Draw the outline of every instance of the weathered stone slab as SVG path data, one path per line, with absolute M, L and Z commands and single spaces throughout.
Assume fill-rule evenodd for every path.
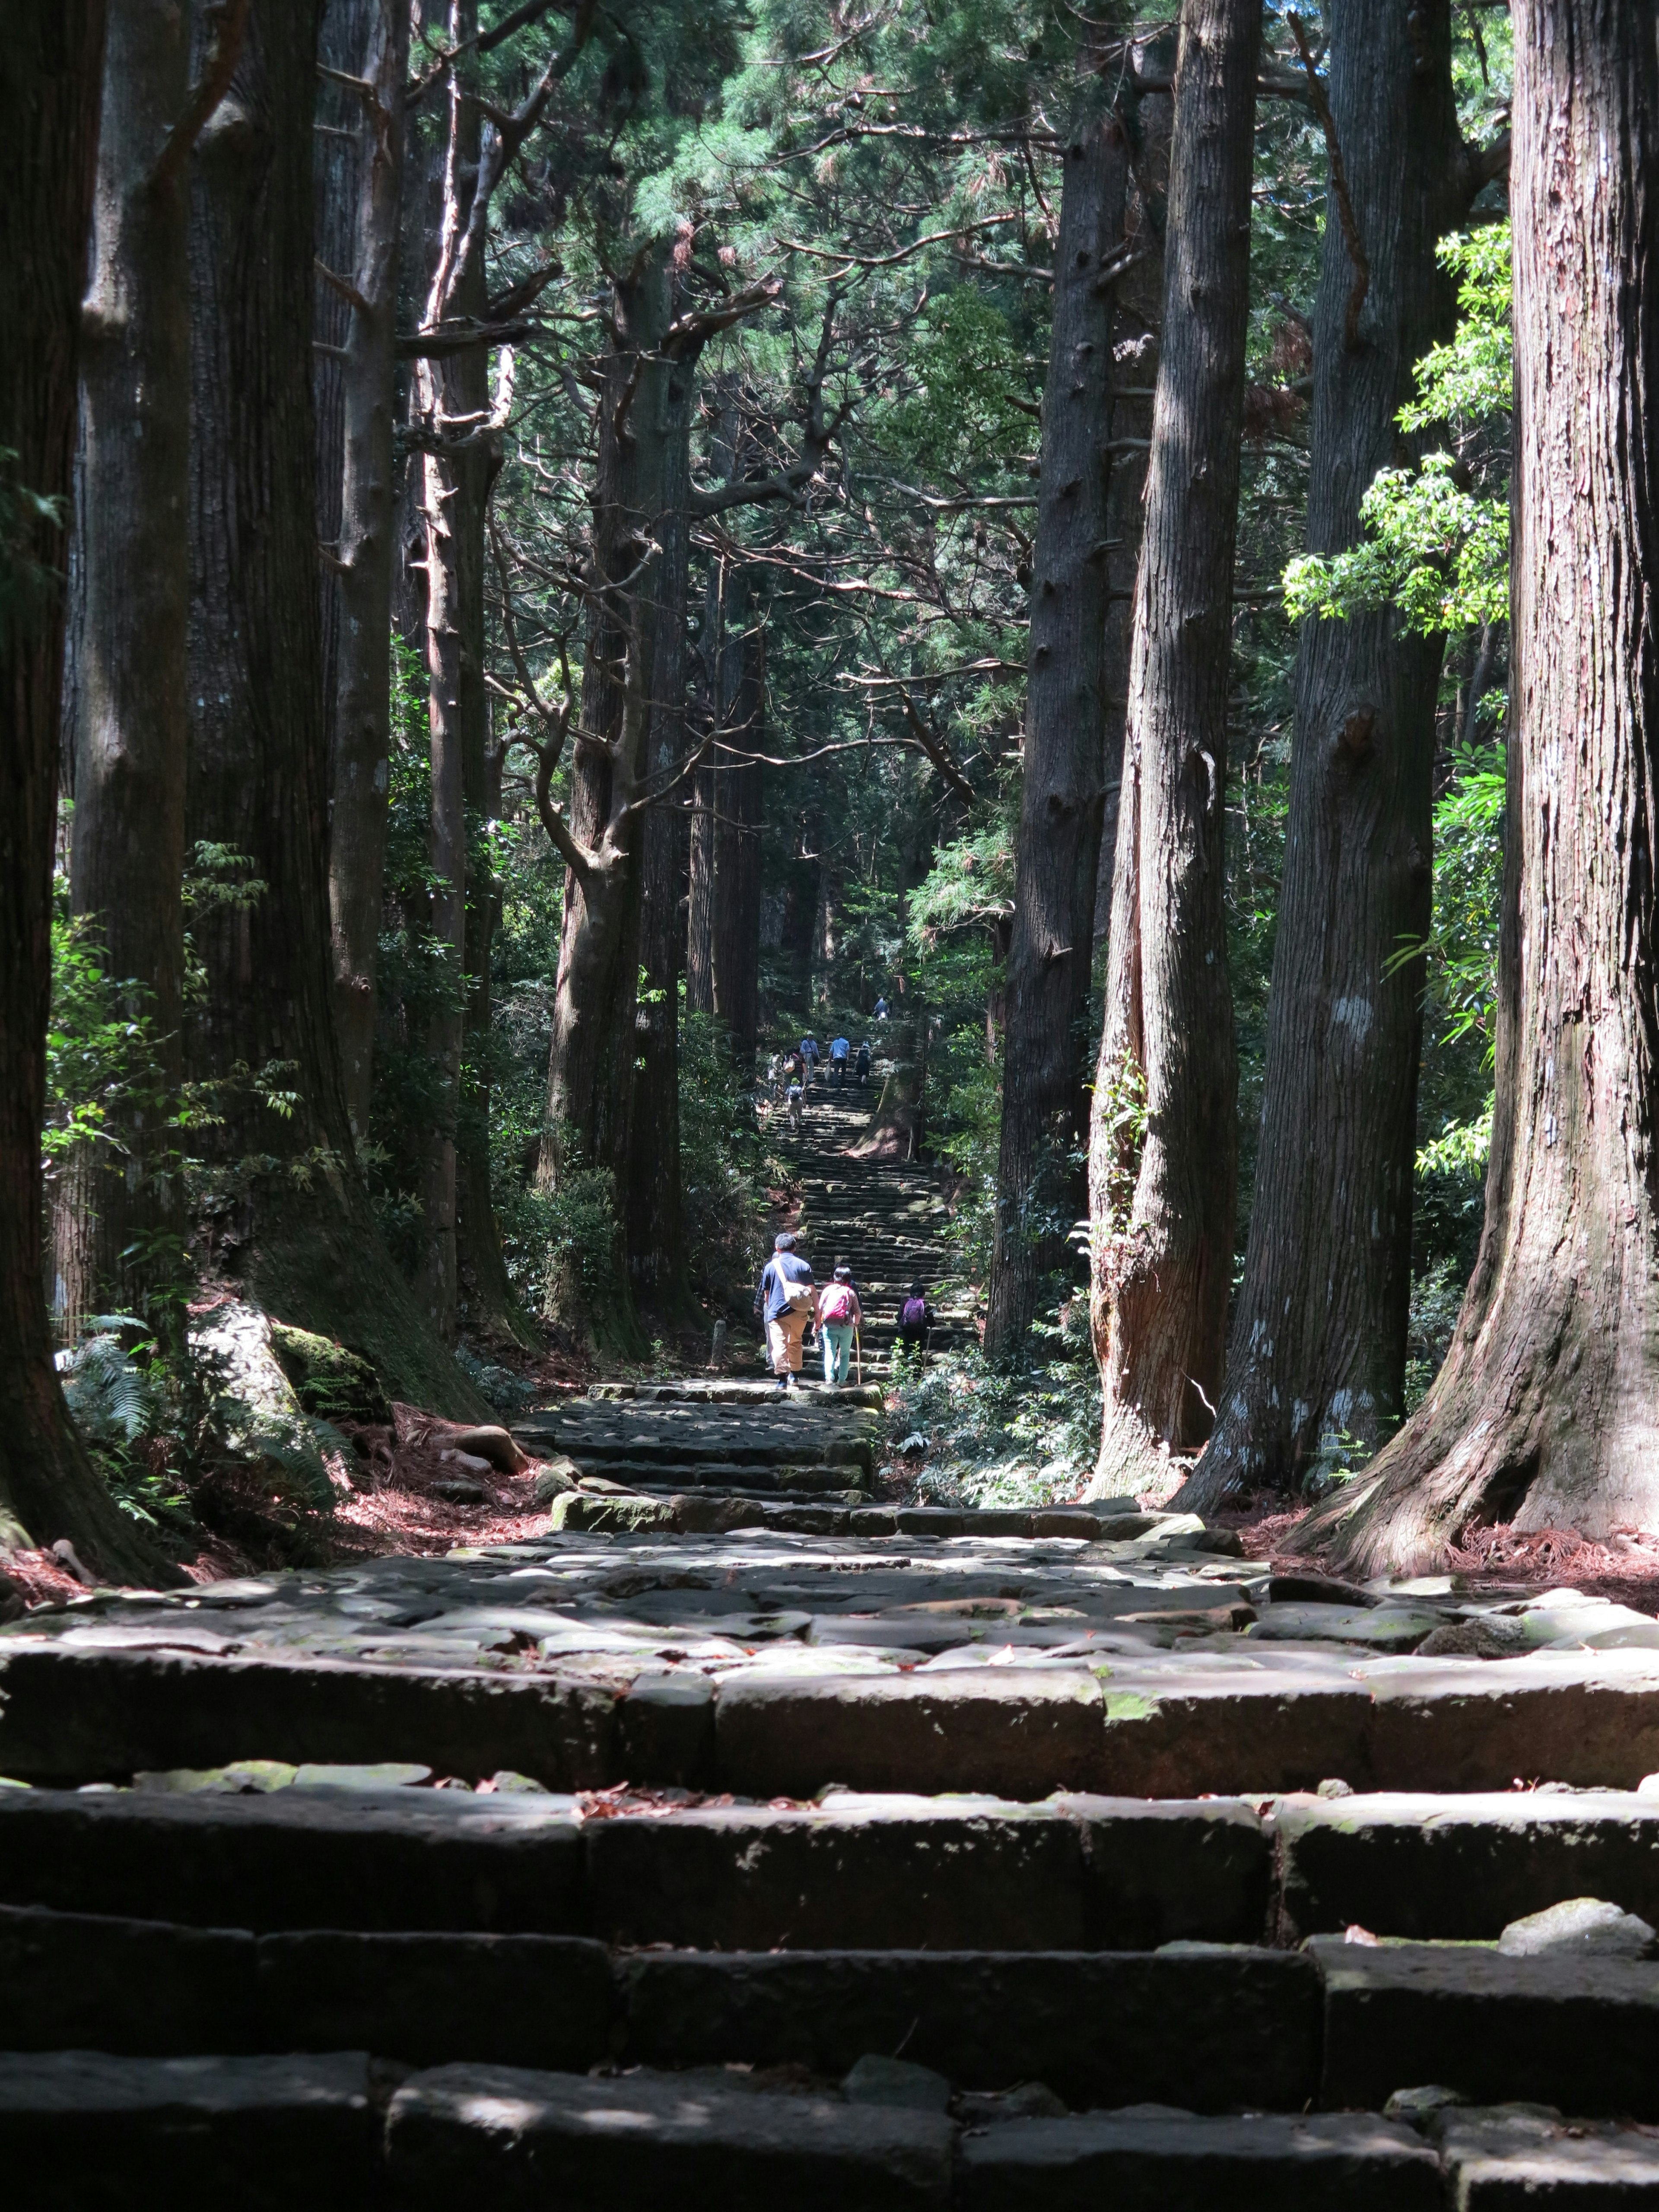
M 1220 1948 L 1184 1954 L 835 1952 L 753 1954 L 638 1953 L 618 1962 L 625 1996 L 628 2057 L 641 2063 L 795 2063 L 836 2078 L 867 2051 L 902 2053 L 968 2089 L 999 2090 L 1036 2077 L 1077 2106 L 1145 2098 L 1214 2111 L 1238 2106 L 1299 2110 L 1310 2100 L 1318 2075 L 1319 1986 L 1312 1964 L 1300 1954 Z
M 1369 2116 L 1214 2119 L 1093 2113 L 1072 2118 L 1018 2121 L 963 2136 L 957 2203 L 967 2212 L 1167 2212 L 1224 2206 L 1233 2212 L 1437 2212 L 1441 2203 L 1439 2165 L 1432 2151 L 1407 2129 Z
M 1369 1693 L 1337 1667 L 1279 1670 L 1171 1661 L 1155 1665 L 1114 1664 L 1104 1680 L 1104 1730 L 1097 1787 L 1121 1795 L 1187 1797 L 1202 1792 L 1270 1792 L 1315 1787 L 1326 1776 L 1367 1772 L 1366 1736 L 1372 1707 Z
M 344 2208 L 379 2203 L 379 2120 L 371 2101 L 368 2060 L 360 2053 L 311 2057 L 122 2057 L 85 2051 L 0 2057 L 0 2165 L 9 2203 L 33 2212 L 145 2212 L 191 2205 L 232 2205 L 255 2212 L 292 2212 L 292 2207 Z
M 1425 2081 L 1443 2084 L 1478 2103 L 1534 2100 L 1576 2114 L 1659 2118 L 1659 1964 L 1602 1959 L 1513 1958 L 1463 1945 L 1359 1944 L 1326 1936 L 1307 1945 L 1324 1979 L 1324 2058 L 1320 2103 L 1326 2107 L 1379 2108 L 1394 2091 Z
M 714 1686 L 708 1677 L 688 1673 L 647 1674 L 638 1676 L 617 1707 L 617 1760 L 622 1778 L 659 1785 L 699 1789 L 712 1786 L 715 1771 Z
M 1454 2111 L 1440 2116 L 1432 2132 L 1441 2148 L 1451 2212 L 1534 2212 L 1539 2204 L 1659 2203 L 1659 2144 L 1651 2135 L 1613 2124 L 1566 2124 L 1545 2113 L 1499 2110 Z
M 954 2128 L 943 2116 L 811 2097 L 769 2094 L 635 2072 L 608 2080 L 507 2069 L 450 2067 L 413 2077 L 392 2098 L 386 2129 L 392 2191 L 398 2206 L 453 2208 L 458 2203 L 486 2202 L 493 2208 L 645 2204 L 668 2199 L 688 2212 L 755 2212 L 785 2203 L 795 2212 L 896 2212 L 949 2203 Z
M 1273 1873 L 1271 1840 L 1254 1807 L 1237 1800 L 1146 1800 L 1078 1796 L 1054 1800 L 1056 1808 L 1082 1823 L 1086 1943 L 1104 1949 L 1151 1948 L 1172 1941 L 1192 1940 L 1249 1944 L 1263 1941 L 1273 1916 Z
M 1370 1777 L 1376 1788 L 1498 1790 L 1516 1781 L 1546 1778 L 1590 1788 L 1633 1789 L 1644 1775 L 1659 1769 L 1659 1653 L 1616 1650 L 1594 1653 L 1559 1652 L 1493 1661 L 1397 1659 L 1364 1662 L 1354 1670 L 1376 1703 L 1370 1729 Z
M 1492 1792 L 1460 1796 L 1395 1793 L 1284 1800 L 1274 1808 L 1273 1825 L 1280 1854 L 1284 1935 L 1288 1941 L 1358 1923 L 1382 1936 L 1495 1940 L 1510 1923 L 1580 1893 L 1592 1892 L 1651 1922 L 1659 1922 L 1659 1799 L 1611 1791 L 1577 1795 L 1542 1792 Z
M 1087 1788 L 1100 1782 L 1102 1766 L 1102 1695 L 1099 1683 L 1085 1671 L 1041 1673 L 1009 1668 L 943 1674 L 725 1680 L 716 1693 L 717 1757 L 723 1785 L 744 1796 L 810 1797 L 834 1781 L 860 1790 L 980 1790 L 1032 1801 L 1059 1787 Z
M 42 1647 L 0 1647 L 0 1772 L 44 1784 L 126 1778 L 137 1771 L 212 1767 L 244 1757 L 305 1762 L 350 1763 L 365 1758 L 423 1763 L 439 1773 L 482 1779 L 502 1766 L 525 1772 L 557 1790 L 603 1786 L 616 1779 L 614 1698 L 596 1686 L 545 1676 L 420 1670 L 283 1656 L 217 1658 L 171 1652 L 66 1652 Z
M 290 1789 L 266 1796 L 238 1796 L 0 1791 L 0 1901 L 146 1919 L 163 1899 L 170 1914 L 208 1927 L 305 1928 L 350 1917 L 362 1928 L 580 1932 L 585 1914 L 581 1831 L 556 1798 L 440 1791 L 387 1793 L 392 1802 L 356 1793 L 334 1799 Z
M 664 1817 L 616 1817 L 591 1824 L 586 1834 L 592 1923 L 596 1932 L 621 1943 L 733 1949 L 927 1947 L 994 1950 L 1072 1948 L 1085 1942 L 1085 1881 L 1079 1824 L 1032 1808 L 905 1798 L 856 1802 L 834 1797 L 824 1810 L 786 1813 L 761 1808 L 688 1812 Z
M 134 2056 L 253 2051 L 266 2046 L 257 2027 L 256 1939 L 245 1930 L 182 1926 L 155 1921 L 0 1905 L 0 2037 L 14 2052 L 94 2049 Z M 348 2047 L 337 2039 L 322 2048 Z
M 610 2057 L 614 2004 L 609 1954 L 602 1944 L 572 1937 L 431 1933 L 362 1933 L 307 1930 L 264 1936 L 257 1940 L 257 2027 L 262 2047 L 315 2049 L 361 2046 L 406 2064 L 431 2065 L 461 2060 L 584 2070 Z

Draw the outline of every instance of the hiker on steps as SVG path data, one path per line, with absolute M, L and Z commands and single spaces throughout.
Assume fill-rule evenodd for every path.
M 861 1324 L 861 1310 L 849 1267 L 838 1264 L 832 1279 L 818 1294 L 817 1304 L 817 1328 L 823 1348 L 824 1382 L 834 1389 L 848 1382 L 854 1332 Z
M 831 1070 L 834 1074 L 837 1089 L 844 1091 L 850 1054 L 850 1042 L 843 1036 L 838 1036 L 831 1041 L 829 1055 Z
M 899 1346 L 910 1356 L 918 1356 L 927 1350 L 929 1331 L 935 1317 L 933 1310 L 927 1301 L 924 1284 L 919 1279 L 912 1283 L 899 1313 L 897 1334 Z
M 809 1031 L 800 1041 L 799 1052 L 803 1066 L 803 1085 L 808 1084 L 817 1071 L 822 1057 L 820 1048 L 814 1034 Z
M 863 1040 L 859 1048 L 854 1070 L 857 1085 L 861 1089 L 867 1086 L 871 1070 L 871 1053 L 868 1040 Z
M 802 1362 L 802 1338 L 816 1303 L 812 1269 L 796 1250 L 794 1235 L 785 1231 L 775 1236 L 774 1255 L 762 1273 L 754 1303 L 754 1311 L 763 1318 L 769 1360 L 780 1392 L 795 1389 Z

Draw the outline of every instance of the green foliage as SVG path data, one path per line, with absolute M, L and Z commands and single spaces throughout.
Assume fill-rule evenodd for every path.
M 893 1445 L 918 1432 L 927 1439 L 928 1455 L 915 1474 L 915 1494 L 923 1503 L 1020 1509 L 1060 1502 L 1079 1496 L 1091 1470 L 1099 1441 L 1102 1405 L 1098 1377 L 1089 1346 L 1086 1307 L 1073 1299 L 1054 1323 L 1036 1325 L 1033 1366 L 1018 1376 L 993 1369 L 977 1349 L 937 1355 L 923 1368 L 895 1356 L 895 1407 L 889 1416 Z
M 110 979 L 106 971 L 99 933 L 91 918 L 68 915 L 68 884 L 60 876 L 56 884 L 52 931 L 52 987 L 46 1045 L 46 1115 L 41 1143 L 49 1173 L 60 1167 L 75 1147 L 84 1145 L 125 1150 L 119 1133 L 123 1116 L 135 1105 L 155 1111 L 161 1102 L 151 1023 L 145 1012 L 132 1011 L 137 987 Z
M 1443 424 L 1452 432 L 1456 452 L 1428 452 L 1417 469 L 1379 471 L 1361 502 L 1361 520 L 1368 534 L 1358 545 L 1334 556 L 1305 555 L 1288 563 L 1285 574 L 1285 605 L 1292 618 L 1340 619 L 1389 605 L 1399 608 L 1404 629 L 1425 634 L 1501 622 L 1508 613 L 1509 505 L 1506 481 L 1480 489 L 1480 477 L 1500 479 L 1501 465 L 1490 427 L 1508 415 L 1513 364 L 1510 241 L 1508 226 L 1495 226 L 1441 244 L 1440 258 L 1460 274 L 1460 324 L 1454 339 L 1427 355 L 1417 369 L 1418 398 L 1399 412 L 1401 428 L 1411 432 Z

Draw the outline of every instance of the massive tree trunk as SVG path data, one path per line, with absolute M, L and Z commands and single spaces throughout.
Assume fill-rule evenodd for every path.
M 671 319 L 667 250 L 657 244 L 612 282 L 610 346 L 603 363 L 580 720 L 574 734 L 568 830 L 560 845 L 567 862 L 563 924 L 553 1014 L 547 1102 L 537 1186 L 551 1193 L 572 1164 L 609 1171 L 623 1203 L 628 1157 L 627 1123 L 636 994 L 638 798 L 644 781 L 655 643 L 658 553 L 649 532 L 660 511 L 665 453 L 661 386 L 668 368 L 661 347 Z M 562 1288 L 550 1277 L 550 1319 Z M 626 1314 L 605 1321 L 628 1330 Z
M 663 463 L 659 508 L 650 529 L 657 545 L 654 634 L 647 756 L 647 791 L 663 796 L 644 808 L 637 832 L 640 923 L 636 971 L 642 985 L 633 1036 L 624 1227 L 629 1282 L 635 1299 L 641 1306 L 663 1314 L 684 1304 L 686 1296 L 680 1167 L 678 1088 L 679 900 L 685 818 L 683 792 L 674 781 L 685 762 L 690 532 L 690 451 L 696 349 L 672 360 L 661 381 Z
M 717 746 L 715 849 L 716 873 L 712 953 L 714 1012 L 724 1027 L 734 1060 L 745 1080 L 751 1075 L 757 1042 L 762 831 L 765 767 L 756 756 L 766 750 L 765 638 L 746 592 L 735 592 L 728 606 L 728 617 L 736 614 L 739 626 L 726 635 L 721 732 Z
M 1022 1358 L 1046 1282 L 1066 1261 L 1068 1233 L 1079 1211 L 1085 1038 L 1103 794 L 1105 719 L 1100 665 L 1108 603 L 1107 514 L 1113 456 L 1101 433 L 1111 412 L 1111 264 L 1121 250 L 1127 178 L 1127 137 L 1105 87 L 1092 80 L 1079 100 L 1066 140 L 1048 373 L 1044 392 L 1039 507 L 1033 550 L 1027 697 L 1014 911 L 1008 952 L 997 1205 L 984 1344 L 987 1357 L 1004 1364 Z
M 1261 18 L 1252 0 L 1186 0 L 1176 71 L 1165 296 L 1134 633 L 1106 1008 L 1091 1119 L 1091 1322 L 1106 1401 L 1098 1483 L 1111 1490 L 1145 1470 L 1158 1444 L 1188 1446 L 1202 1439 L 1221 1364 L 1232 1252 L 1236 1170 L 1236 1063 L 1224 930 L 1224 833 L 1226 718 L 1247 317 L 1255 86 Z
M 335 1016 L 351 1133 L 359 1145 L 368 1137 L 375 1016 L 375 972 L 381 913 L 387 818 L 392 609 L 396 551 L 393 432 L 396 397 L 396 320 L 404 142 L 402 92 L 409 46 L 409 9 L 403 0 L 332 0 L 327 20 L 338 67 L 362 85 L 349 107 L 356 129 L 346 264 L 335 270 L 356 297 L 342 298 L 343 360 L 338 364 L 342 414 L 331 700 L 329 872 Z
M 1109 936 L 1133 632 L 1133 603 L 1139 562 L 1164 294 L 1172 101 L 1167 82 L 1173 70 L 1175 37 L 1167 32 L 1137 50 L 1137 72 L 1127 76 L 1118 108 L 1130 136 L 1133 188 L 1126 208 L 1125 231 L 1133 258 L 1115 286 L 1111 331 L 1113 375 L 1110 391 L 1109 438 L 1114 449 L 1106 510 L 1106 603 L 1101 653 L 1103 807 L 1099 840 L 1094 932 L 1097 947 Z M 1153 79 L 1142 89 L 1141 73 Z
M 448 1341 L 455 1337 L 458 1298 L 457 1143 L 465 1012 L 467 876 L 465 757 L 470 750 L 481 768 L 487 720 L 482 638 L 484 510 L 493 463 L 482 431 L 489 413 L 488 359 L 484 348 L 472 345 L 444 358 L 422 358 L 416 374 L 416 417 L 428 444 L 422 456 L 427 597 L 425 630 L 430 755 L 429 938 L 439 959 L 426 1039 L 434 1100 L 431 1126 L 425 1132 L 419 1182 L 422 1218 L 416 1293 L 433 1328 Z M 485 300 L 483 258 L 465 247 L 479 174 L 481 120 L 478 101 L 460 67 L 453 70 L 437 258 L 422 320 L 428 330 L 455 316 L 482 321 Z M 454 0 L 447 28 L 452 45 L 463 46 L 477 31 L 474 0 Z
M 148 1019 L 152 1048 L 133 1054 L 134 1092 L 115 1106 L 110 1142 L 73 1163 L 57 1220 L 62 1331 L 70 1338 L 87 1311 L 138 1302 L 149 1283 L 175 1270 L 183 1249 L 184 1200 L 172 1115 L 181 1077 L 184 826 L 185 782 L 189 389 L 188 158 L 193 139 L 233 61 L 240 29 L 228 15 L 191 94 L 189 15 L 118 2 L 109 12 L 90 285 L 82 316 L 81 537 L 74 573 L 78 596 L 74 703 L 69 734 L 74 764 L 71 882 L 72 908 L 94 924 L 109 975 L 121 985 L 129 1019 Z
M 1498 1521 L 1603 1535 L 1624 1524 L 1659 1528 L 1659 1224 L 1654 1143 L 1659 1075 L 1654 821 L 1659 770 L 1659 500 L 1649 435 L 1659 360 L 1659 58 L 1650 12 L 1609 0 L 1516 0 L 1513 156 L 1516 436 L 1512 615 L 1515 664 L 1493 1133 L 1482 1245 L 1449 1353 L 1423 1406 L 1362 1480 L 1304 1525 L 1308 1542 L 1336 1537 L 1342 1558 L 1369 1571 L 1437 1562 L 1472 1524 Z
M 51 969 L 50 927 L 64 622 L 62 586 L 76 386 L 76 345 L 94 193 L 105 14 L 100 0 L 57 0 L 57 5 L 22 10 L 0 44 L 0 1547 L 69 1538 L 105 1573 L 137 1577 L 155 1570 L 149 1547 L 103 1490 L 70 1420 L 52 1363 L 43 1276 L 41 1150 Z
M 1402 1418 L 1423 963 L 1388 966 L 1403 943 L 1425 937 L 1431 909 L 1431 790 L 1443 639 L 1403 635 L 1392 612 L 1306 623 L 1299 645 L 1290 811 L 1268 1016 L 1266 1090 L 1247 1256 L 1216 1429 L 1182 1500 L 1200 1510 L 1238 1487 L 1290 1487 L 1328 1431 L 1345 1431 L 1374 1449 Z M 1467 207 L 1467 168 L 1451 82 L 1449 9 L 1411 0 L 1342 0 L 1331 14 L 1330 105 L 1369 280 L 1350 343 L 1347 330 L 1358 279 L 1340 221 L 1328 221 L 1314 329 L 1315 377 L 1309 521 L 1310 549 L 1334 554 L 1360 540 L 1359 503 L 1378 469 L 1413 460 L 1431 439 L 1402 437 L 1395 417 L 1413 389 L 1413 366 L 1455 324 L 1455 289 L 1436 260 L 1436 242 Z
M 190 835 L 246 856 L 261 890 L 204 916 L 198 934 L 209 981 L 205 1004 L 186 1025 L 186 1072 L 214 1090 L 222 1121 L 204 1133 L 211 1183 L 204 1214 L 210 1266 L 237 1270 L 265 1309 L 356 1346 L 375 1362 L 393 1395 L 475 1417 L 483 1405 L 418 1314 L 380 1238 L 352 1145 L 334 1030 L 325 855 L 327 763 L 321 684 L 310 355 L 313 252 L 310 125 L 315 90 L 315 21 L 308 8 L 256 0 L 232 90 L 198 143 L 191 206 L 192 380 Z

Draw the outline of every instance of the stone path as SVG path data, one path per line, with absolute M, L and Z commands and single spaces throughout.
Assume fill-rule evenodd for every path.
M 1350 1587 L 1250 1561 L 1236 1534 L 1122 1501 L 1049 1513 L 965 1514 L 872 1503 L 882 1417 L 876 1391 L 781 1401 L 764 1387 L 721 1381 L 607 1387 L 526 1418 L 519 1437 L 546 1465 L 550 1527 L 531 1541 L 160 1593 L 96 1592 L 0 1632 L 0 2164 L 20 2205 L 624 2205 L 665 2188 L 679 2206 L 873 2208 L 1486 2207 L 1659 2191 L 1659 1623 L 1577 1593 L 1470 1592 L 1447 1577 Z M 807 1193 L 833 1245 L 883 1284 L 902 1243 L 858 1245 L 829 1170 Z

